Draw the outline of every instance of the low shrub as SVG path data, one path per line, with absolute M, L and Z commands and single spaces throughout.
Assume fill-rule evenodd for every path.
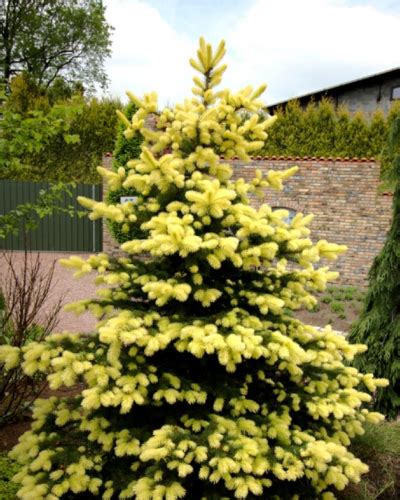
M 20 467 L 16 462 L 7 457 L 7 455 L 3 453 L 0 453 L 0 500 L 10 500 L 14 498 L 18 489 L 18 487 L 15 483 L 11 482 L 12 477 L 17 473 Z
M 337 313 L 335 314 L 340 314 L 344 313 L 344 304 L 338 301 L 333 301 L 335 302 L 331 302 L 331 308 L 332 312 Z

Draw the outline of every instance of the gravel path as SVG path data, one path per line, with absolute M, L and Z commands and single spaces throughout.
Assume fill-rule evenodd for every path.
M 51 296 L 43 312 L 47 313 L 51 311 L 58 299 L 63 296 L 63 305 L 82 299 L 93 297 L 95 294 L 96 287 L 93 282 L 95 277 L 94 273 L 90 274 L 78 279 L 73 277 L 73 270 L 64 267 L 57 263 L 55 269 Z M 56 331 L 65 331 L 88 332 L 92 331 L 96 324 L 96 320 L 89 312 L 79 316 L 69 312 L 61 311 L 59 318 L 59 322 Z M 62 258 L 68 258 L 71 254 L 67 253 L 49 252 L 40 252 L 40 258 L 44 269 L 49 269 L 53 261 L 57 261 Z M 0 254 L 0 278 L 3 283 L 5 276 L 5 264 L 4 259 Z M 23 257 L 23 252 L 15 252 L 14 256 L 17 266 L 21 265 Z M 83 254 L 73 254 L 86 258 L 90 256 L 88 252 Z
M 59 297 L 64 295 L 63 304 L 68 304 L 75 301 L 95 296 L 96 286 L 94 285 L 95 273 L 90 274 L 78 279 L 73 277 L 73 270 L 64 267 L 57 263 L 55 268 L 54 279 L 52 294 L 44 312 L 52 311 L 50 310 Z M 91 314 L 87 313 L 78 316 L 72 313 L 61 311 L 59 318 L 60 318 L 56 331 L 63 331 L 88 332 L 93 331 L 96 324 L 96 320 Z M 48 269 L 54 260 L 57 261 L 62 258 L 68 258 L 71 254 L 67 253 L 45 252 L 41 252 L 40 256 L 43 267 Z M 4 261 L 0 254 L 0 279 L 4 280 Z M 15 252 L 14 256 L 19 264 L 22 260 L 23 256 L 22 252 Z M 90 255 L 89 253 L 73 254 L 78 255 L 85 259 Z M 337 334 L 346 335 L 346 332 L 335 329 Z M 303 318 L 306 323 L 311 324 L 310 318 Z M 320 325 L 315 328 L 321 329 Z

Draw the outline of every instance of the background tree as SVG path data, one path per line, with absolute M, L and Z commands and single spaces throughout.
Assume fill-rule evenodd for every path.
M 95 498 L 177 499 L 265 498 L 318 498 L 329 500 L 350 481 L 356 482 L 367 468 L 346 449 L 367 421 L 378 421 L 383 417 L 360 406 L 371 397 L 360 388 L 372 390 L 386 382 L 360 373 L 344 364 L 362 349 L 326 328 L 320 331 L 297 320 L 288 310 L 315 306 L 314 292 L 322 289 L 337 274 L 313 265 L 322 258 L 336 258 L 345 248 L 322 240 L 314 244 L 308 236 L 311 217 L 299 214 L 288 224 L 286 210 L 273 210 L 265 203 L 259 208 L 251 207 L 248 193 L 263 193 L 263 188 L 282 188 L 282 182 L 297 171 L 296 167 L 283 172 L 256 173 L 254 179 L 233 179 L 233 169 L 226 160 L 237 156 L 247 162 L 251 153 L 261 147 L 274 118 L 259 118 L 264 104 L 259 98 L 265 88 L 215 92 L 226 66 L 219 64 L 226 50 L 222 42 L 215 53 L 201 38 L 198 59 L 190 61 L 201 77 L 195 77 L 194 98 L 159 113 L 156 130 L 146 127 L 146 120 L 159 108 L 154 92 L 141 98 L 128 94 L 138 109 L 130 120 L 121 113 L 127 140 L 142 134 L 141 156 L 114 171 L 99 168 L 110 189 L 133 188 L 139 195 L 136 203 L 105 203 L 84 198 L 79 201 L 91 210 L 90 218 L 105 217 L 139 229 L 138 235 L 120 246 L 128 254 L 116 259 L 100 253 L 84 260 L 75 256 L 63 263 L 81 275 L 96 269 L 97 283 L 106 285 L 93 300 L 88 299 L 71 306 L 76 312 L 91 311 L 102 319 L 93 335 L 55 334 L 22 350 L 9 346 L 0 348 L 0 359 L 10 371 L 21 363 L 25 374 L 45 373 L 52 390 L 82 382 L 83 391 L 73 396 L 59 396 L 36 402 L 32 430 L 24 435 L 12 454 L 21 464 L 19 498 L 39 500 L 74 497 Z
M 110 42 L 111 27 L 105 20 L 105 8 L 101 0 L 0 0 L 0 24 L 1 48 L 0 58 L 3 62 L 2 71 L 4 81 L 8 84 L 12 76 L 22 71 L 27 71 L 41 85 L 48 87 L 60 76 L 69 82 L 82 82 L 87 88 L 92 89 L 95 83 L 105 87 L 107 79 L 104 69 L 104 61 L 110 54 Z
M 86 97 L 78 84 L 68 84 L 63 78 L 58 78 L 46 89 L 38 84 L 28 73 L 24 72 L 13 77 L 10 83 L 10 92 L 4 107 L 4 114 L 2 124 L 2 136 L 0 140 L 0 178 L 26 180 L 45 180 L 53 182 L 80 182 L 93 183 L 98 182 L 97 166 L 101 163 L 102 154 L 113 149 L 117 122 L 115 111 L 120 105 L 120 100 L 105 98 L 101 99 Z
M 24 71 L 12 77 L 9 83 L 9 90 L 5 104 L 5 109 L 22 115 L 26 115 L 30 111 L 34 110 L 49 111 L 52 106 L 61 102 L 68 102 L 74 97 L 85 98 L 85 92 L 80 82 L 68 83 L 63 77 L 57 77 L 49 87 L 45 87 L 39 84 L 32 75 Z
M 369 285 L 363 309 L 360 318 L 350 333 L 349 340 L 353 342 L 362 342 L 368 346 L 368 351 L 357 358 L 355 365 L 364 372 L 368 371 L 389 379 L 390 383 L 389 387 L 378 391 L 374 403 L 375 408 L 392 418 L 396 418 L 400 410 L 400 117 L 396 117 L 392 124 L 388 141 L 384 156 L 386 163 L 391 163 L 390 168 L 385 169 L 394 186 L 392 223 L 384 246 L 380 253 L 375 259 L 369 274 Z

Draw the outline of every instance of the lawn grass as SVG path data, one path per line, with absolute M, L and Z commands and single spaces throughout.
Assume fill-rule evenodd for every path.
M 365 463 L 369 466 L 370 470 L 368 473 L 362 476 L 362 481 L 356 485 L 352 484 L 343 492 L 338 497 L 342 500 L 394 500 L 399 498 L 400 486 L 400 421 L 395 422 L 385 422 L 378 425 L 369 424 L 366 428 L 365 434 L 356 438 L 351 447 L 352 452 Z

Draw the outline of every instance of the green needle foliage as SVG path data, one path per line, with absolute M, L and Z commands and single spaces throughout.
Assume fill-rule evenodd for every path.
M 368 346 L 368 351 L 361 355 L 355 362 L 355 366 L 365 372 L 373 372 L 376 376 L 388 378 L 390 382 L 389 387 L 378 391 L 374 404 L 375 408 L 392 418 L 396 418 L 400 409 L 400 116 L 392 124 L 385 155 L 388 162 L 391 158 L 391 180 L 395 187 L 393 199 L 393 213 L 392 224 L 384 246 L 380 253 L 375 259 L 369 274 L 369 286 L 364 305 L 360 318 L 353 328 L 350 334 L 350 340 L 357 343 L 362 342 Z
M 125 127 L 121 122 L 118 127 L 117 137 L 113 154 L 113 170 L 117 171 L 119 167 L 126 167 L 128 161 L 139 157 L 141 152 L 141 144 L 143 141 L 143 136 L 139 133 L 131 139 L 127 139 L 124 134 Z M 107 224 L 112 235 L 118 243 L 123 243 L 130 240 L 135 234 L 131 231 L 123 231 L 123 224 L 110 220 Z M 125 188 L 121 186 L 119 189 L 107 191 L 107 202 L 111 204 L 119 204 L 121 196 L 138 196 L 138 192 L 131 188 Z M 129 119 L 137 112 L 137 106 L 131 102 L 124 109 L 125 116 Z
M 128 161 L 139 157 L 141 152 L 141 143 L 143 142 L 143 138 L 140 133 L 131 139 L 127 139 L 124 134 L 125 127 L 123 123 L 120 123 L 118 127 L 117 137 L 113 157 L 113 169 L 117 171 L 119 167 L 126 167 Z M 124 108 L 124 114 L 130 121 L 133 115 L 137 112 L 137 106 L 131 102 Z

